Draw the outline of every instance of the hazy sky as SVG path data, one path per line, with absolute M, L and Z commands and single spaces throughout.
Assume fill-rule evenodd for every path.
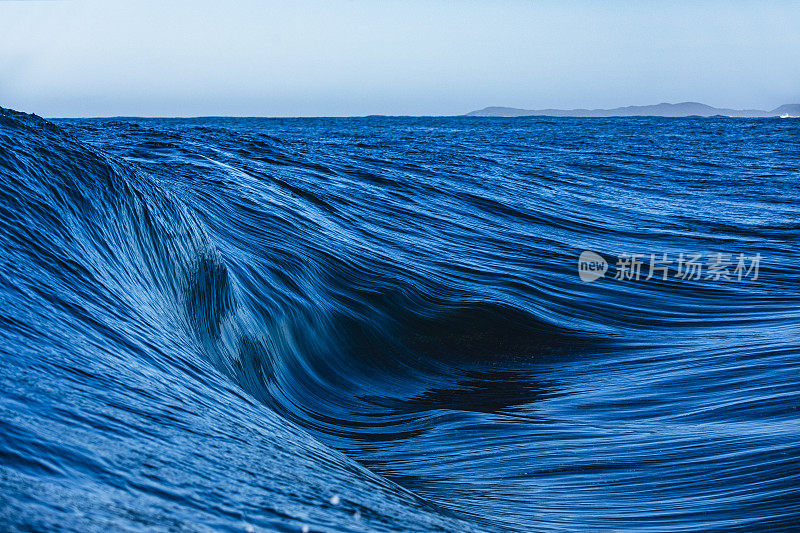
M 48 116 L 111 116 L 247 115 L 276 116 L 394 114 L 459 114 L 493 104 L 529 108 L 560 107 L 602 107 L 696 100 L 722 107 L 773 108 L 784 103 L 800 103 L 800 3 L 795 1 L 560 1 L 316 0 L 215 2 L 207 1 L 0 1 L 0 105 Z

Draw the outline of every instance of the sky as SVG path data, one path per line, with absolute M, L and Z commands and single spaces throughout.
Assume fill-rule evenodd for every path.
M 406 0 L 180 1 L 0 0 L 0 105 L 49 117 L 80 116 L 261 116 L 454 115 L 493 105 L 527 108 L 601 108 L 669 102 L 697 101 L 720 107 L 770 109 L 786 103 L 800 103 L 800 3 L 793 1 L 660 1 Z

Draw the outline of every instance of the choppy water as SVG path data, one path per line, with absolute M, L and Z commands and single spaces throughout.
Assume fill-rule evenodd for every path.
M 485 119 L 471 118 L 257 119 L 109 119 L 44 121 L 3 110 L 0 125 L 0 515 L 2 529 L 32 530 L 429 531 L 684 531 L 791 530 L 800 520 L 800 295 L 800 122 L 774 119 Z M 693 253 L 762 256 L 758 276 L 681 279 L 674 263 L 664 279 L 614 279 L 620 253 L 650 255 Z M 607 276 L 586 284 L 577 275 L 577 258 L 583 249 L 598 252 L 611 263 Z

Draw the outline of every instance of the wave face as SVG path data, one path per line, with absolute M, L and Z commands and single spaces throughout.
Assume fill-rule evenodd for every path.
M 800 315 L 798 311 L 800 279 L 800 126 L 791 121 L 723 119 L 490 119 L 456 118 L 272 119 L 100 119 L 47 121 L 3 109 L 0 118 L 0 511 L 3 529 L 36 530 L 180 529 L 310 531 L 789 530 L 800 520 Z M 673 263 L 667 279 L 614 279 L 616 257 L 626 252 L 673 257 L 694 252 L 761 255 L 758 279 L 680 279 Z M 582 250 L 596 251 L 612 264 L 607 276 L 587 284 L 578 277 L 577 260 Z

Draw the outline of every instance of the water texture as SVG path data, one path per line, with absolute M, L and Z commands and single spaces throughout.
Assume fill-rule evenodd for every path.
M 791 531 L 800 522 L 800 270 L 800 121 L 773 119 L 548 118 L 170 119 L 88 119 L 53 122 L 3 109 L 0 113 L 0 522 L 2 530 L 69 531 L 145 530 L 256 531 Z M 729 277 L 679 278 L 679 255 L 731 256 Z M 578 257 L 584 249 L 598 253 L 610 263 L 606 276 L 588 284 L 578 277 Z M 641 279 L 626 279 L 618 257 L 635 253 L 643 256 Z M 761 257 L 757 277 L 734 272 L 738 257 Z M 646 279 L 651 254 L 674 261 L 665 272 Z

